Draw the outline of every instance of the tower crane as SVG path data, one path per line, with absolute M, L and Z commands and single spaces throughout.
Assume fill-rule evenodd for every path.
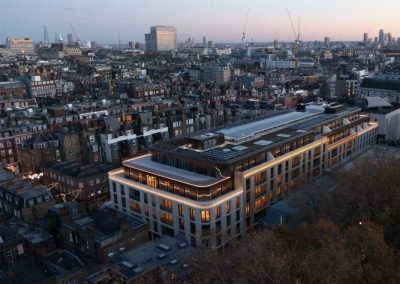
M 294 45 L 294 49 L 295 53 L 297 53 L 300 45 L 300 40 L 301 36 L 300 29 L 300 15 L 298 18 L 297 29 L 297 31 L 294 23 L 290 12 L 289 9 L 286 9 L 286 11 L 288 15 L 291 26 L 294 36 L 295 40 Z
M 246 36 L 247 26 L 249 14 L 249 9 L 247 9 L 247 11 L 244 25 L 244 29 L 242 35 L 242 43 L 245 44 Z
M 80 38 L 78 34 L 77 36 L 77 34 L 72 23 L 73 22 L 69 22 L 70 25 L 73 32 L 75 36 L 77 45 L 79 46 L 80 42 Z

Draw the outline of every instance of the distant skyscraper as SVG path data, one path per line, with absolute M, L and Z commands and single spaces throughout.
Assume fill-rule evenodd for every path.
M 207 37 L 203 36 L 203 46 L 206 47 L 207 41 L 206 42 L 206 38 Z
M 383 29 L 380 29 L 379 32 L 379 38 L 378 40 L 380 44 L 384 44 L 385 42 L 385 34 Z
M 67 34 L 67 41 L 68 45 L 73 45 L 74 44 L 73 35 L 71 34 Z
M 330 46 L 331 41 L 330 37 L 325 37 L 324 42 L 326 48 L 329 48 Z
M 134 43 L 132 42 L 128 42 L 128 47 L 129 49 L 133 49 L 134 47 Z
M 46 25 L 44 25 L 44 45 L 49 45 L 50 43 L 49 37 L 48 30 Z
M 173 51 L 177 50 L 177 31 L 175 27 L 167 26 L 151 26 L 149 34 L 145 34 L 145 45 L 146 51 L 150 52 L 167 51 Z
M 392 44 L 392 36 L 390 32 L 389 32 L 386 37 L 386 41 L 384 41 L 388 43 L 388 45 L 390 45 Z
M 368 33 L 364 33 L 363 38 L 363 43 L 365 47 L 368 43 Z
M 63 39 L 58 31 L 57 33 L 56 31 L 55 36 L 55 43 L 63 43 Z

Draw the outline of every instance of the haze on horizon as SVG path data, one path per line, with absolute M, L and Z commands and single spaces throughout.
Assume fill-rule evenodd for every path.
M 360 1 L 338 0 L 334 1 L 320 0 L 180 0 L 62 0 L 1 0 L 0 19 L 0 44 L 9 36 L 27 36 L 36 41 L 43 40 L 43 25 L 47 26 L 49 32 L 50 40 L 54 40 L 54 33 L 59 32 L 65 39 L 67 33 L 73 33 L 69 24 L 71 21 L 82 40 L 93 40 L 102 43 L 117 43 L 120 37 L 122 44 L 131 41 L 144 42 L 144 35 L 152 25 L 172 25 L 178 28 L 178 39 L 183 41 L 189 34 L 201 43 L 203 36 L 216 42 L 240 42 L 246 17 L 246 10 L 250 10 L 247 28 L 247 40 L 258 42 L 271 41 L 275 39 L 282 41 L 292 41 L 294 37 L 285 9 L 289 8 L 296 24 L 298 15 L 301 15 L 301 27 L 302 41 L 323 40 L 326 35 L 333 40 L 361 40 L 364 32 L 368 32 L 371 39 L 378 35 L 378 30 L 382 28 L 396 37 L 400 37 L 400 27 L 398 17 L 400 2 L 392 0 L 373 1 L 369 0 Z

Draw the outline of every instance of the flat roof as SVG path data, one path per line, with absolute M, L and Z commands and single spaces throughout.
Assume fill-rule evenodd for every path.
M 172 154 L 181 155 L 191 159 L 197 159 L 218 164 L 230 164 L 240 160 L 261 151 L 267 151 L 281 144 L 306 136 L 313 135 L 313 128 L 327 123 L 334 120 L 362 110 L 357 107 L 346 106 L 346 108 L 335 113 L 325 113 L 324 107 L 319 105 L 308 105 L 305 112 L 288 112 L 237 126 L 226 127 L 216 131 L 216 133 L 224 133 L 226 142 L 222 144 L 203 151 L 199 151 L 186 147 L 179 147 L 188 143 L 183 136 L 158 143 L 152 145 L 152 149 L 163 151 L 167 151 Z M 237 138 L 229 137 L 230 135 Z
M 5 82 L 0 82 L 0 87 L 9 86 L 14 86 L 16 85 L 25 86 L 22 81 L 3 81 Z
M 324 110 L 309 110 L 304 112 L 292 112 L 268 118 L 247 124 L 242 125 L 230 128 L 223 129 L 216 132 L 225 134 L 226 139 L 230 140 L 234 140 L 236 142 L 247 139 L 267 131 L 290 124 L 324 113 Z
M 163 176 L 170 179 L 177 180 L 181 182 L 198 186 L 210 186 L 226 179 L 220 178 L 212 177 L 185 170 L 155 162 L 151 161 L 151 155 L 147 155 L 141 157 L 125 161 L 123 165 L 154 174 L 157 175 Z
M 187 263 L 191 257 L 193 250 L 181 236 L 182 240 L 178 240 L 180 236 L 176 237 L 163 236 L 155 241 L 149 241 L 140 246 L 128 251 L 121 257 L 121 261 L 117 263 L 119 272 L 129 279 L 135 278 L 158 267 L 162 267 L 169 271 L 179 271 L 184 273 L 187 270 L 191 270 L 191 268 L 187 267 L 188 263 Z

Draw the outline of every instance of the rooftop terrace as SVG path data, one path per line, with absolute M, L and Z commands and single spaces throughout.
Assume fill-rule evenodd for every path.
M 141 157 L 125 161 L 123 164 L 127 166 L 147 172 L 163 176 L 170 179 L 177 180 L 184 183 L 191 184 L 198 186 L 209 186 L 217 183 L 224 180 L 223 178 L 217 178 L 192 172 L 185 170 L 166 165 L 151 161 L 151 155 L 147 155 Z

